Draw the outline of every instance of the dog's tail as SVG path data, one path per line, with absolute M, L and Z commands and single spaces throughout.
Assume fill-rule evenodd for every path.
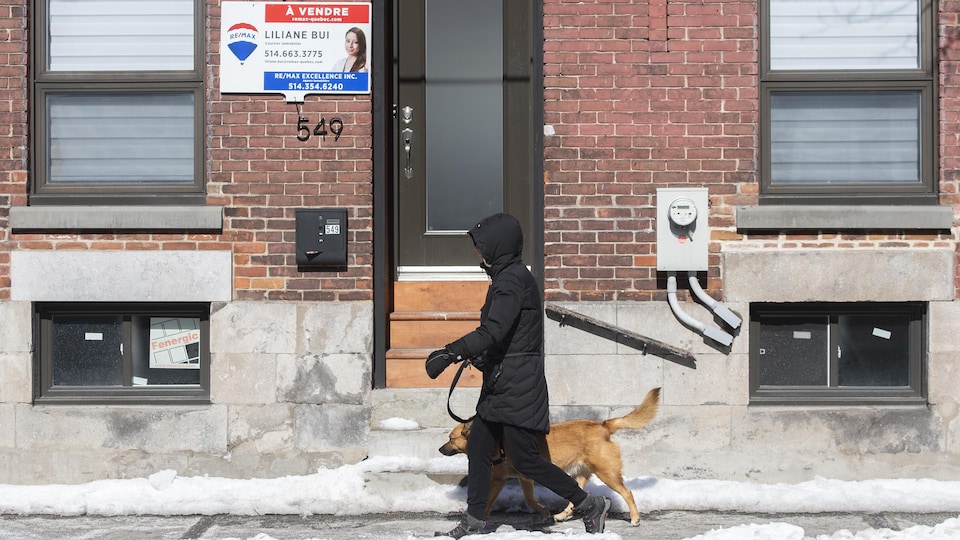
M 606 420 L 602 423 L 607 429 L 612 434 L 622 429 L 641 429 L 651 422 L 655 417 L 659 408 L 660 394 L 661 388 L 654 388 L 648 392 L 640 406 L 639 406 L 625 416 Z

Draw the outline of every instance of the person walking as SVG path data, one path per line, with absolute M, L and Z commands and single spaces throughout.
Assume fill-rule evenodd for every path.
M 427 356 L 425 367 L 429 377 L 436 379 L 450 364 L 466 360 L 482 372 L 482 386 L 468 440 L 467 508 L 457 526 L 449 532 L 435 534 L 458 539 L 467 535 L 481 533 L 485 527 L 484 520 L 494 456 L 503 446 L 518 471 L 574 504 L 574 516 L 582 518 L 588 533 L 604 532 L 605 519 L 611 503 L 610 499 L 586 493 L 573 478 L 541 455 L 538 445 L 538 435 L 549 433 L 549 399 L 544 367 L 543 337 L 544 317 L 540 289 L 533 276 L 522 261 L 523 232 L 519 222 L 510 214 L 498 213 L 483 219 L 468 231 L 481 260 L 481 265 L 491 280 L 481 312 L 480 327 Z

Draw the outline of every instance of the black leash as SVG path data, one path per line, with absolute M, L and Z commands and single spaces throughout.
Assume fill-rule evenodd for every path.
M 452 410 L 450 403 L 452 395 L 462 373 L 465 368 L 468 364 L 468 361 L 464 360 L 461 364 L 452 380 L 447 401 L 447 410 L 450 417 L 457 422 L 462 423 L 469 423 L 476 415 L 471 416 L 469 419 L 464 419 L 455 414 Z
M 449 416 L 454 420 L 461 423 L 467 423 L 473 420 L 476 416 L 476 413 L 468 419 L 464 419 L 455 414 L 452 410 L 450 404 L 452 394 L 458 382 L 460 377 L 468 362 L 467 361 L 463 361 L 457 371 L 451 383 L 450 390 L 448 394 L 447 409 Z M 498 465 L 504 462 L 506 458 L 505 450 L 503 446 L 503 441 L 501 440 L 498 445 L 499 453 L 499 457 L 492 460 L 492 465 Z

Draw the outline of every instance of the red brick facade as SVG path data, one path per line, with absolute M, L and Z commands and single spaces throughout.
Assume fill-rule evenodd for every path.
M 210 1 L 206 27 L 210 40 L 207 56 L 208 90 L 206 138 L 207 203 L 224 206 L 224 224 L 222 234 L 10 234 L 7 218 L 10 206 L 26 206 L 29 183 L 27 156 L 28 151 L 27 2 L 21 0 L 0 8 L 0 23 L 4 36 L 0 48 L 0 106 L 5 130 L 2 137 L 5 151 L 0 169 L 0 299 L 10 298 L 9 252 L 16 249 L 169 250 L 232 250 L 234 255 L 235 297 L 241 300 L 369 300 L 372 296 L 371 205 L 371 109 L 369 96 L 309 98 L 299 112 L 315 123 L 322 117 L 342 119 L 344 127 L 340 138 L 313 136 L 303 143 L 297 139 L 298 107 L 279 96 L 221 96 L 218 90 L 219 40 L 219 2 Z M 296 207 L 347 207 L 350 227 L 347 271 L 304 274 L 297 271 L 294 255 L 294 214 Z
M 648 2 L 596 2 L 590 5 L 545 1 L 545 123 L 555 131 L 545 141 L 545 249 L 548 298 L 570 300 L 648 300 L 665 298 L 656 282 L 655 215 L 654 197 L 658 186 L 709 186 L 714 199 L 712 227 L 730 226 L 731 216 L 719 206 L 754 202 L 757 141 L 757 55 L 756 2 L 670 2 L 653 0 Z
M 26 35 L 26 0 L 19 0 L 0 7 L 0 78 L 0 139 L 2 147 L 0 151 L 0 300 L 10 298 L 10 280 L 9 273 L 11 242 L 9 236 L 8 217 L 10 205 L 26 205 L 27 159 L 27 49 L 25 41 Z
M 548 300 L 661 300 L 665 294 L 655 272 L 655 188 L 669 186 L 709 186 L 711 198 L 712 253 L 719 253 L 721 242 L 744 239 L 735 229 L 733 207 L 757 203 L 758 95 L 758 6 L 756 1 L 717 0 L 676 0 L 567 2 L 544 1 L 544 118 L 547 129 L 544 152 L 545 282 Z M 236 299 L 315 300 L 369 300 L 372 296 L 372 118 L 370 97 L 310 96 L 299 113 L 311 119 L 342 117 L 345 127 L 338 141 L 313 137 L 304 143 L 296 139 L 297 108 L 277 96 L 221 96 L 218 87 L 219 8 L 216 0 L 208 3 L 207 203 L 225 207 L 223 234 L 11 234 L 7 220 L 9 206 L 26 206 L 29 189 L 28 154 L 27 1 L 16 0 L 0 8 L 0 113 L 3 125 L 0 176 L 0 299 L 9 298 L 9 252 L 18 249 L 164 249 L 233 250 Z M 960 81 L 958 77 L 958 1 L 942 1 L 939 6 L 939 53 L 940 191 L 942 204 L 958 204 L 960 137 Z M 303 274 L 294 265 L 292 234 L 295 207 L 337 206 L 349 208 L 350 233 L 347 271 Z M 822 234 L 755 236 L 748 238 L 774 246 L 826 245 L 844 247 L 936 244 L 944 235 L 906 234 Z M 712 255 L 708 290 L 720 287 L 719 259 Z

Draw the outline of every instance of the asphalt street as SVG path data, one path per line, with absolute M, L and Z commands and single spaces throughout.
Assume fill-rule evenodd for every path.
M 397 513 L 354 516 L 303 516 L 281 515 L 251 516 L 222 515 L 206 516 L 118 516 L 114 517 L 82 516 L 73 517 L 0 515 L 0 540 L 153 540 L 168 539 L 225 540 L 229 539 L 324 540 L 407 540 L 420 537 L 433 537 L 434 531 L 446 531 L 455 526 L 458 517 L 454 514 Z M 614 532 L 625 540 L 683 540 L 717 529 L 749 524 L 789 523 L 803 528 L 808 539 L 820 534 L 831 534 L 844 529 L 854 532 L 866 529 L 882 529 L 901 530 L 917 525 L 931 526 L 959 516 L 948 513 L 925 514 L 896 512 L 869 514 L 843 513 L 795 514 L 761 514 L 722 512 L 667 511 L 644 514 L 640 526 L 630 527 L 628 514 L 611 514 L 607 522 L 607 532 Z M 491 515 L 487 531 L 505 532 L 523 530 L 563 533 L 567 531 L 578 534 L 583 532 L 582 523 L 576 520 L 542 527 L 531 514 L 503 513 Z

